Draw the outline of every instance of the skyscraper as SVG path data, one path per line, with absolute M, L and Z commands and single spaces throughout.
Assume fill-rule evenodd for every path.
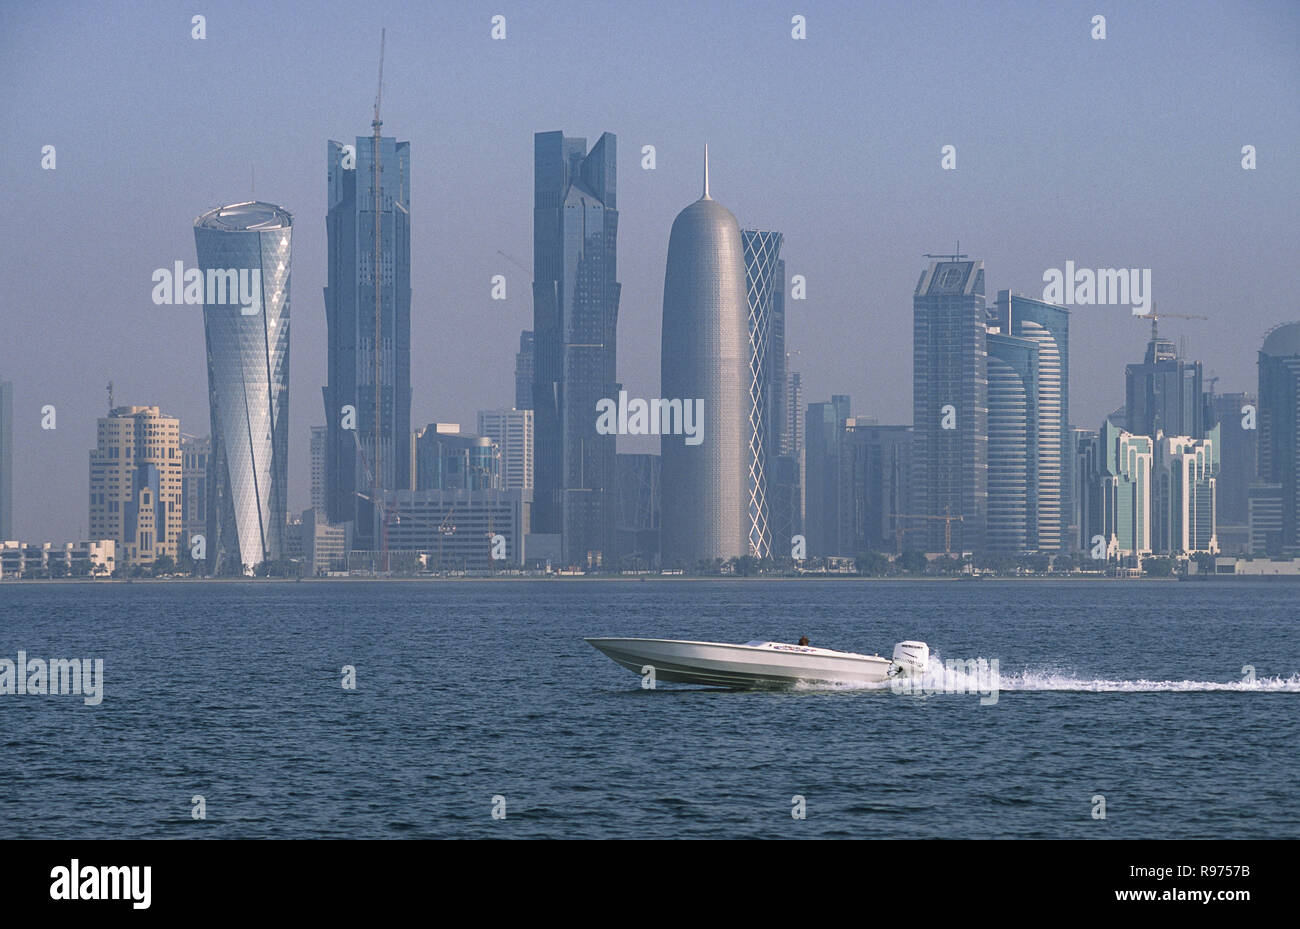
M 768 487 L 769 519 L 772 531 L 772 551 L 774 556 L 791 558 L 794 536 L 804 534 L 803 483 L 803 395 L 799 371 L 789 371 L 784 344 L 784 261 L 779 261 L 777 275 L 780 289 L 774 291 L 774 343 L 780 338 L 779 375 L 772 385 L 773 397 L 779 396 L 780 405 L 773 404 L 772 415 L 775 436 L 773 444 L 778 453 L 769 458 Z M 774 344 L 772 351 L 773 361 L 777 361 L 777 349 Z
M 501 462 L 502 488 L 506 490 L 533 490 L 534 440 L 533 413 L 532 409 L 514 409 L 510 410 L 482 410 L 477 413 L 478 434 L 492 438 L 500 449 Z
M 1216 534 L 1216 478 L 1219 462 L 1219 426 L 1214 426 L 1203 440 L 1180 436 L 1159 436 L 1154 443 L 1151 488 L 1152 551 L 1174 554 L 1201 552 L 1217 553 L 1219 549 Z
M 209 281 L 204 306 L 212 448 L 210 460 L 207 553 L 211 573 L 237 572 L 280 557 L 287 514 L 290 275 L 292 217 L 285 209 L 268 203 L 251 201 L 213 209 L 197 218 L 194 229 L 199 267 Z M 224 273 L 245 272 L 260 282 L 259 299 L 248 306 L 222 301 L 210 282 Z
M 783 436 L 782 453 L 801 458 L 804 451 L 803 417 L 804 411 L 801 372 L 787 370 L 787 387 L 785 393 L 785 420 L 786 424 Z
M 920 277 L 913 299 L 914 331 L 913 383 L 912 514 L 951 518 L 951 541 L 956 551 L 978 551 L 984 546 L 988 499 L 988 389 L 986 359 L 985 290 L 983 261 L 955 260 L 933 261 Z M 945 545 L 945 520 L 931 518 L 912 538 L 923 540 L 928 551 L 942 551 Z
M 358 495 L 374 496 L 374 490 L 409 488 L 410 384 L 410 143 L 382 136 L 377 152 L 374 137 L 356 137 L 355 144 L 327 142 L 327 284 L 324 294 L 328 334 L 327 383 L 323 390 L 326 430 L 326 510 L 331 523 L 356 521 L 357 547 L 374 546 L 373 507 Z
M 180 440 L 182 467 L 181 504 L 182 514 L 181 541 L 188 551 L 191 536 L 207 534 L 207 509 L 209 501 L 208 484 L 209 462 L 211 455 L 211 437 L 199 437 L 182 434 Z
M 988 393 L 988 505 L 986 544 L 989 551 L 1014 554 L 1037 550 L 1037 506 L 1048 503 L 1039 499 L 1039 352 L 1036 342 L 1003 333 L 993 326 L 986 334 Z
M 661 523 L 663 565 L 691 568 L 698 562 L 742 556 L 749 552 L 749 451 L 751 447 L 748 312 L 744 253 L 739 226 L 733 214 L 710 196 L 707 148 L 702 197 L 678 213 L 671 230 L 666 267 L 662 324 L 661 389 L 664 399 L 681 401 L 682 408 L 699 400 L 703 407 L 701 442 L 688 444 L 683 434 L 661 434 L 661 476 L 663 489 Z
M 534 333 L 528 329 L 521 332 L 519 349 L 515 357 L 515 393 L 514 410 L 533 410 L 532 394 L 534 375 Z
M 1249 547 L 1249 490 L 1251 483 L 1258 479 L 1258 400 L 1253 391 L 1210 395 L 1210 426 L 1218 426 L 1220 437 L 1220 465 L 1216 486 L 1216 530 L 1222 552 L 1235 554 L 1244 553 Z
M 620 540 L 618 548 L 622 567 L 638 569 L 652 568 L 659 564 L 660 549 L 661 475 L 661 457 L 655 454 L 637 453 L 620 453 L 617 457 L 619 515 L 617 523 Z
M 89 527 L 91 539 L 114 539 L 118 544 L 118 564 L 151 565 L 164 555 L 176 559 L 184 515 L 182 504 L 182 460 L 178 419 L 162 415 L 157 406 L 125 406 L 112 409 L 107 417 L 98 419 L 96 448 L 89 455 Z
M 1035 346 L 1037 374 L 1033 382 L 1034 437 L 1026 452 L 1032 459 L 1034 483 L 1028 503 L 1031 514 L 1026 533 L 1030 550 L 1051 552 L 1067 550 L 1070 546 L 1065 529 L 1071 522 L 1073 514 L 1068 485 L 1069 463 L 1074 455 L 1069 429 L 1069 312 L 1066 308 L 1004 290 L 999 292 L 991 322 L 1001 333 L 1026 340 Z M 990 366 L 990 418 L 992 414 L 992 370 Z M 990 485 L 990 520 L 992 516 L 992 489 Z M 990 472 L 994 468 L 990 446 Z
M 1270 499 L 1276 501 L 1270 508 L 1275 514 L 1280 507 L 1280 525 L 1259 536 L 1268 553 L 1295 557 L 1300 554 L 1300 496 L 1296 479 L 1300 474 L 1300 323 L 1289 323 L 1275 328 L 1269 332 L 1258 354 L 1259 396 L 1258 427 L 1260 480 L 1271 487 L 1251 491 L 1264 504 Z
M 768 423 L 767 442 L 769 459 L 785 454 L 793 454 L 789 444 L 788 394 L 785 284 L 786 278 L 785 261 L 780 259 L 776 261 L 773 277 L 772 300 L 766 369 L 767 381 L 767 401 Z
M 616 502 L 614 497 L 616 436 L 597 433 L 597 402 L 620 396 L 616 378 L 617 318 L 621 285 L 617 282 L 617 203 L 616 136 L 605 132 L 588 153 L 585 139 L 566 137 L 559 131 L 535 134 L 534 279 L 534 366 L 533 397 L 535 444 L 533 531 L 560 535 L 565 562 L 590 566 L 612 552 L 615 541 Z
M 781 232 L 745 230 L 741 232 L 746 271 L 749 348 L 749 398 L 748 413 L 751 429 L 748 457 L 748 533 L 750 554 L 760 558 L 768 558 L 773 550 L 769 518 L 767 467 L 772 448 L 771 387 L 772 331 L 778 257 L 782 241 Z
M 839 554 L 841 489 L 840 482 L 841 459 L 847 421 L 850 415 L 850 396 L 833 394 L 831 401 L 808 404 L 805 431 L 806 466 L 805 473 L 805 531 L 808 555 L 822 557 Z
M 898 540 L 897 530 L 909 524 L 895 515 L 906 513 L 911 439 L 911 427 L 901 425 L 881 425 L 861 417 L 847 419 L 841 450 L 838 554 L 851 558 L 862 552 L 884 552 L 893 550 Z
M 1158 434 L 1186 436 L 1198 439 L 1205 437 L 1206 426 L 1205 417 L 1206 402 L 1203 391 L 1202 362 L 1189 362 L 1179 357 L 1172 341 L 1158 338 L 1153 324 L 1152 337 L 1147 345 L 1144 362 L 1126 366 L 1126 431 L 1154 438 Z
M 1151 499 L 1154 442 L 1149 436 L 1131 434 L 1108 421 L 1103 421 L 1095 440 L 1084 440 L 1088 447 L 1080 446 L 1081 478 L 1088 484 L 1083 493 L 1085 524 L 1083 534 L 1086 553 L 1099 551 L 1103 560 L 1122 556 L 1140 556 L 1152 552 Z
M 13 457 L 12 453 L 13 429 L 12 382 L 0 380 L 0 542 L 10 540 L 13 534 L 12 517 L 13 498 L 12 493 L 13 467 Z

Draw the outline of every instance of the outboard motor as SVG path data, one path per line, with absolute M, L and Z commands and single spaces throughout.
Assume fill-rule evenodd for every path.
M 919 677 L 924 674 L 929 658 L 929 649 L 926 643 L 918 641 L 905 641 L 896 644 L 894 648 L 891 671 L 893 675 L 908 677 Z

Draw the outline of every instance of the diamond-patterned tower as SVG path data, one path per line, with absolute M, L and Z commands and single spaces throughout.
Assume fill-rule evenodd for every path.
M 743 230 L 741 234 L 746 274 L 749 343 L 748 416 L 751 427 L 748 455 L 748 524 L 749 554 L 759 558 L 770 557 L 772 540 L 767 497 L 766 461 L 771 427 L 769 404 L 770 348 L 776 270 L 783 236 L 777 231 Z

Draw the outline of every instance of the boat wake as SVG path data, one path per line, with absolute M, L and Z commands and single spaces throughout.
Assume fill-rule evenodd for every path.
M 1004 691 L 1080 692 L 1229 692 L 1300 693 L 1300 673 L 1289 676 L 1258 677 L 1253 680 L 1211 681 L 1187 680 L 1157 680 L 1139 679 L 1133 680 L 1087 679 L 1056 672 L 1024 671 L 1017 674 L 1000 675 L 999 688 Z
M 979 659 L 974 662 L 945 662 L 941 655 L 934 652 L 924 674 L 908 683 L 904 689 L 907 694 L 987 694 L 994 685 L 999 692 L 1159 693 L 1171 692 L 1300 693 L 1300 674 L 1244 677 L 1233 680 L 1173 680 L 1093 678 L 1058 669 L 1027 669 L 1009 672 L 999 669 L 994 679 L 989 662 Z M 799 683 L 792 688 L 797 691 L 871 690 L 887 692 L 899 688 L 891 681 L 874 683 Z

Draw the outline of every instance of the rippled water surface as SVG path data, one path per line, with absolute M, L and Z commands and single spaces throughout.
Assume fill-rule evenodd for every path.
M 0 815 L 10 836 L 49 837 L 904 837 L 1300 837 L 1300 585 L 1282 583 L 718 581 L 578 581 L 0 584 L 0 657 L 103 658 L 103 703 L 90 707 L 74 695 L 0 694 Z M 775 692 L 733 692 L 662 684 L 654 691 L 581 641 L 592 634 L 746 642 L 757 637 L 793 641 L 803 633 L 819 646 L 888 655 L 898 639 L 925 639 L 940 659 L 997 658 L 1002 681 L 996 704 L 982 705 L 979 695 L 806 688 Z M 357 690 L 341 688 L 342 666 L 356 666 Z M 791 817 L 793 796 L 805 797 L 806 820 Z M 205 798 L 206 820 L 191 818 L 193 797 Z M 493 797 L 504 797 L 505 819 L 493 819 Z M 1106 819 L 1093 818 L 1097 795 L 1105 797 Z

